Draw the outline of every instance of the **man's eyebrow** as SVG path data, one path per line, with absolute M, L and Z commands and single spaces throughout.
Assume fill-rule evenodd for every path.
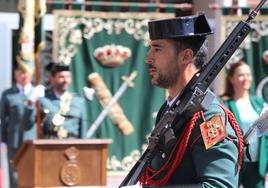
M 152 44 L 149 46 L 154 47 L 161 48 L 164 47 L 160 44 Z

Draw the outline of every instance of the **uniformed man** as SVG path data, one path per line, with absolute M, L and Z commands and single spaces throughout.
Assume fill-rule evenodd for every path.
M 22 124 L 27 124 L 27 119 L 35 119 L 35 113 L 31 114 L 31 116 L 27 117 L 25 111 L 30 107 L 27 103 L 28 98 L 34 88 L 31 83 L 32 79 L 32 75 L 22 66 L 16 65 L 14 72 L 14 76 L 16 82 L 12 88 L 5 90 L 2 94 L 0 105 L 0 115 L 1 125 L 2 141 L 7 144 L 8 152 L 9 165 L 10 181 L 10 188 L 16 187 L 16 183 L 17 177 L 15 169 L 11 162 L 14 158 L 19 148 L 22 144 L 23 140 L 32 139 L 36 139 L 36 133 L 34 124 L 30 127 L 32 128 L 27 131 L 23 128 Z
M 181 126 L 175 134 L 177 139 L 176 143 L 168 145 L 158 145 L 158 150 L 139 181 L 144 185 L 155 186 L 198 185 L 203 187 L 232 188 L 238 188 L 238 173 L 240 168 L 243 150 L 242 134 L 231 113 L 221 106 L 216 97 L 207 110 L 198 111 L 189 119 L 187 123 Z M 208 52 L 206 38 L 212 32 L 204 14 L 196 16 L 180 17 L 170 19 L 149 21 L 150 47 L 146 60 L 152 80 L 152 84 L 167 89 L 169 96 L 159 111 L 157 118 L 158 123 L 163 114 L 165 114 L 164 109 L 169 109 L 175 100 L 180 94 L 193 76 L 204 64 L 206 60 Z M 176 118 L 171 127 L 178 126 Z M 227 115 L 232 121 L 231 125 L 226 119 Z
M 50 73 L 49 78 L 50 86 L 45 92 L 45 97 L 40 98 L 40 103 L 42 122 L 42 138 L 56 139 L 58 138 L 62 139 L 69 138 L 85 138 L 86 134 L 86 129 L 85 106 L 84 99 L 75 94 L 71 93 L 67 90 L 70 84 L 71 84 L 72 76 L 68 66 L 64 64 L 51 62 L 46 68 Z
M 70 84 L 71 84 L 72 76 L 68 66 L 64 64 L 58 63 L 51 63 L 46 67 L 50 72 L 49 80 L 51 85 L 50 89 L 46 90 L 45 97 L 41 101 L 41 108 L 45 115 L 43 122 L 43 138 L 85 138 L 86 130 L 85 104 L 85 100 L 77 95 L 71 93 L 67 90 Z

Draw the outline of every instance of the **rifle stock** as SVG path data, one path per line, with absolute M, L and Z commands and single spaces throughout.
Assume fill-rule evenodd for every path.
M 240 21 L 217 51 L 206 65 L 205 65 L 195 74 L 175 101 L 167 113 L 166 112 L 156 125 L 149 138 L 149 143 L 147 148 L 141 157 L 134 166 L 122 182 L 119 187 L 122 187 L 128 185 L 135 185 L 139 180 L 147 165 L 156 153 L 158 144 L 162 144 L 164 145 L 168 144 L 172 145 L 176 139 L 175 134 L 180 127 L 192 116 L 195 111 L 207 108 L 210 104 L 208 101 L 212 102 L 211 97 L 212 97 L 211 93 L 207 90 L 209 86 L 245 38 L 251 30 L 250 24 L 253 20 L 257 14 L 260 9 L 267 0 L 262 0 L 257 6 L 249 15 L 248 19 L 245 21 Z M 172 124 L 175 119 L 180 121 L 176 123 L 176 127 L 172 126 Z

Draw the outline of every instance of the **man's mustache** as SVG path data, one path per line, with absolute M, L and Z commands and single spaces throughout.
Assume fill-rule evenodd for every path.
M 150 64 L 148 64 L 148 68 L 151 69 L 156 69 L 156 67 Z

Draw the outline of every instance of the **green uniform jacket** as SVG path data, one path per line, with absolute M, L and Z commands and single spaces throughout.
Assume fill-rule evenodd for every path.
M 268 131 L 266 131 L 264 135 L 260 138 L 259 155 L 259 172 L 260 176 L 265 177 L 265 175 L 268 169 Z M 265 103 L 263 99 L 259 97 L 255 96 L 250 96 L 250 100 L 253 107 L 255 111 L 259 114 L 260 114 L 263 108 L 264 103 Z M 231 110 L 236 118 L 238 123 L 241 124 L 241 120 L 239 115 L 237 107 L 234 100 L 233 99 L 229 99 L 225 101 L 224 102 L 225 106 Z
M 201 137 L 200 125 L 203 121 L 203 118 L 198 118 L 191 134 L 189 142 L 180 164 L 172 175 L 167 184 L 168 185 L 179 185 L 196 184 L 200 184 L 204 187 L 231 188 L 231 187 L 236 188 L 238 187 L 238 155 L 237 138 L 232 128 L 228 122 L 227 126 L 227 130 L 229 139 L 226 138 L 216 144 L 207 150 L 205 148 L 204 142 L 202 136 Z M 166 145 L 162 145 L 164 146 L 159 146 L 159 150 L 156 155 L 151 161 L 150 166 L 154 169 L 159 169 L 167 159 L 171 150 L 173 146 L 169 147 Z M 225 113 L 219 105 L 219 103 L 216 98 L 210 106 L 208 110 L 204 112 L 205 118 L 207 120 L 211 119 L 214 115 L 221 114 L 224 123 L 225 121 Z M 187 126 L 182 125 L 179 130 L 176 136 L 180 136 L 185 128 Z M 166 104 L 164 104 L 160 110 L 157 117 L 158 122 L 163 109 L 165 108 Z M 160 177 L 164 174 L 160 174 L 159 177 Z
M 72 97 L 70 105 L 70 109 L 64 116 L 63 114 L 64 120 L 64 121 L 63 125 L 61 125 L 66 131 L 67 129 L 68 134 L 67 138 L 85 138 L 87 129 L 86 122 L 85 102 L 83 98 L 72 94 Z M 42 124 L 42 138 L 58 138 L 57 133 L 57 131 L 55 131 L 55 125 L 53 125 L 52 120 L 55 115 L 59 110 L 60 106 L 60 101 L 56 96 L 52 89 L 51 91 L 51 89 L 45 91 L 45 97 L 41 98 L 40 101 L 41 110 Z M 31 111 L 26 112 L 29 114 L 34 113 Z
M 23 139 L 35 139 L 36 137 L 35 126 L 34 122 L 35 118 L 35 113 L 32 113 L 29 117 L 26 112 L 29 107 L 30 109 L 30 107 L 26 105 L 24 97 L 19 93 L 19 89 L 15 86 L 11 87 L 13 88 L 8 89 L 3 92 L 0 104 L 1 131 L 2 135 L 2 141 L 6 143 L 9 148 L 13 148 L 18 149 L 22 143 Z M 31 128 L 28 132 L 23 129 L 23 124 L 29 125 L 32 127 Z

